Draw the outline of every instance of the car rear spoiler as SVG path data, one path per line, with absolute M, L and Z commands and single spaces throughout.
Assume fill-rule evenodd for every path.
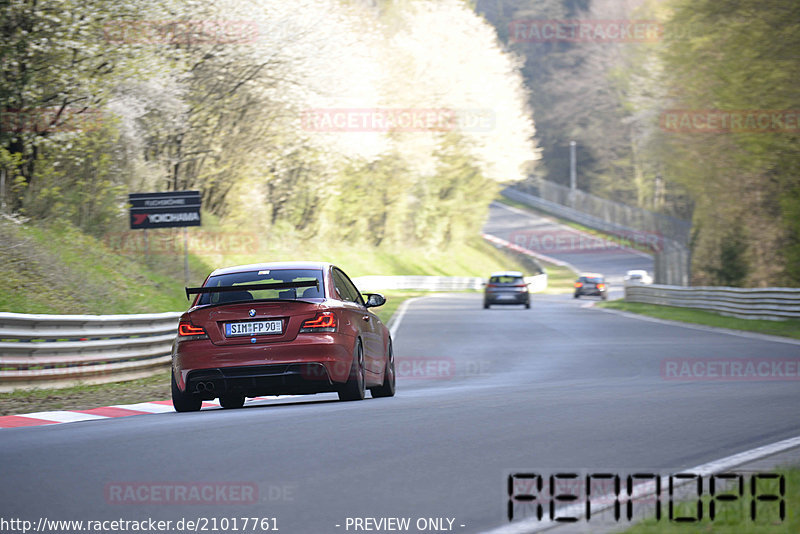
M 191 298 L 190 295 L 196 294 L 215 293 L 238 291 L 257 290 L 270 289 L 274 290 L 298 288 L 305 287 L 315 287 L 319 290 L 319 280 L 310 280 L 306 281 L 291 282 L 275 283 L 267 283 L 229 286 L 185 288 L 187 300 Z

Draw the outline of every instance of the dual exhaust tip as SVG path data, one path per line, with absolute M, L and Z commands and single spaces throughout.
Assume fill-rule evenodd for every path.
M 210 391 L 214 391 L 215 387 L 214 383 L 212 382 L 199 382 L 196 386 L 196 392 Z

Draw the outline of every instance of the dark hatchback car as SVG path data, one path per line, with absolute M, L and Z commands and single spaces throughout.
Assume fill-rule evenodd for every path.
M 492 273 L 485 287 L 483 306 L 487 310 L 491 305 L 523 305 L 527 308 L 530 308 L 530 299 L 528 285 L 525 281 L 522 273 L 517 271 L 505 271 Z
M 203 401 L 218 398 L 223 409 L 242 407 L 246 397 L 337 392 L 341 400 L 362 400 L 368 388 L 373 397 L 391 397 L 395 391 L 395 367 L 389 330 L 369 308 L 382 305 L 386 299 L 378 293 L 362 295 L 343 271 L 331 264 L 312 262 L 282 262 L 240 266 L 216 270 L 209 275 L 201 288 L 186 288 L 187 296 L 195 295 L 191 308 L 181 316 L 172 354 L 172 400 L 178 412 L 199 410 Z
M 583 295 L 594 296 L 599 296 L 603 300 L 607 300 L 607 285 L 605 282 L 603 275 L 594 273 L 581 273 L 579 277 L 574 284 L 574 298 L 578 298 Z

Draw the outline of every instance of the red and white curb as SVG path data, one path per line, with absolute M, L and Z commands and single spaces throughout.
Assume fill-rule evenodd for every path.
M 0 416 L 0 429 L 9 428 L 48 425 L 83 421 L 100 420 L 137 415 L 165 413 L 175 411 L 170 400 L 102 407 L 85 410 L 51 411 L 38 412 L 27 414 Z M 219 400 L 202 402 L 202 408 L 219 408 Z M 258 400 L 270 399 L 275 397 L 256 397 L 258 398 L 247 399 L 247 403 Z M 284 396 L 280 399 L 285 399 L 290 396 Z

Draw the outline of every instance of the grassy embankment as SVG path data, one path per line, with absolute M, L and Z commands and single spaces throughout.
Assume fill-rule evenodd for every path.
M 104 240 L 96 239 L 71 228 L 13 224 L 3 220 L 0 229 L 0 310 L 24 313 L 108 314 L 123 313 L 150 313 L 181 310 L 188 307 L 184 292 L 182 241 L 178 230 L 150 231 L 150 254 L 146 262 L 140 246 L 128 241 L 120 247 L 121 240 L 116 237 Z M 390 250 L 340 246 L 329 248 L 309 243 L 269 244 L 257 240 L 241 241 L 242 247 L 225 246 L 238 241 L 224 239 L 224 228 L 204 227 L 200 236 L 216 236 L 203 241 L 192 234 L 200 229 L 190 229 L 190 285 L 200 284 L 211 269 L 221 266 L 271 261 L 314 259 L 336 263 L 352 277 L 375 274 L 396 275 L 486 276 L 491 270 L 516 269 L 531 273 L 535 267 L 527 258 L 507 254 L 477 237 L 465 246 L 435 251 L 419 249 Z M 562 275 L 561 269 L 545 266 L 556 285 L 569 276 Z M 215 238 L 222 242 L 221 252 L 215 251 L 212 242 Z
M 656 305 L 617 300 L 617 301 L 598 303 L 594 306 L 605 308 L 636 313 L 662 319 L 677 321 L 721 328 L 740 330 L 772 335 L 788 337 L 800 339 L 800 320 L 772 321 L 768 320 L 746 319 L 725 316 L 709 311 L 687 308 Z
M 785 476 L 785 493 L 783 497 L 785 504 L 785 518 L 781 521 L 777 501 L 759 501 L 755 521 L 752 518 L 750 488 L 746 489 L 743 496 L 732 502 L 716 501 L 717 510 L 713 521 L 709 517 L 709 509 L 710 501 L 706 487 L 706 494 L 702 499 L 704 513 L 702 520 L 692 523 L 670 522 L 665 512 L 660 520 L 651 519 L 643 521 L 624 531 L 625 534 L 697 534 L 702 533 L 729 534 L 786 534 L 800 532 L 800 467 L 770 470 L 770 472 Z M 697 517 L 697 501 L 677 503 L 674 512 L 674 517 Z M 760 493 L 778 494 L 777 481 L 771 484 L 772 488 L 762 487 L 762 480 L 758 489 Z
M 188 306 L 184 293 L 182 242 L 179 231 L 151 231 L 149 239 L 150 254 L 145 262 L 140 243 L 122 245 L 118 235 L 108 239 L 96 239 L 71 228 L 28 224 L 22 225 L 1 221 L 0 226 L 0 275 L 4 281 L 0 289 L 0 311 L 25 313 L 87 314 L 148 313 L 183 310 Z M 237 242 L 251 245 L 239 248 L 224 246 L 238 241 L 222 239 L 222 251 L 197 236 L 224 235 L 224 231 L 208 216 L 202 232 L 190 228 L 190 285 L 199 284 L 212 269 L 218 266 L 295 259 L 318 259 L 337 263 L 353 277 L 373 274 L 402 275 L 483 276 L 494 270 L 515 269 L 532 274 L 536 265 L 527 258 L 508 254 L 476 237 L 466 246 L 441 251 L 364 249 L 341 247 L 331 249 L 310 245 L 269 245 L 252 239 Z M 47 389 L 0 394 L 0 415 L 62 409 L 85 409 L 111 404 L 130 403 L 169 398 L 168 375 L 160 375 L 127 382 L 96 385 L 83 385 L 56 390 Z M 387 304 L 375 311 L 386 323 L 405 299 L 426 294 L 422 292 L 386 291 Z M 571 273 L 554 266 L 545 266 L 557 292 L 564 281 L 571 283 Z

